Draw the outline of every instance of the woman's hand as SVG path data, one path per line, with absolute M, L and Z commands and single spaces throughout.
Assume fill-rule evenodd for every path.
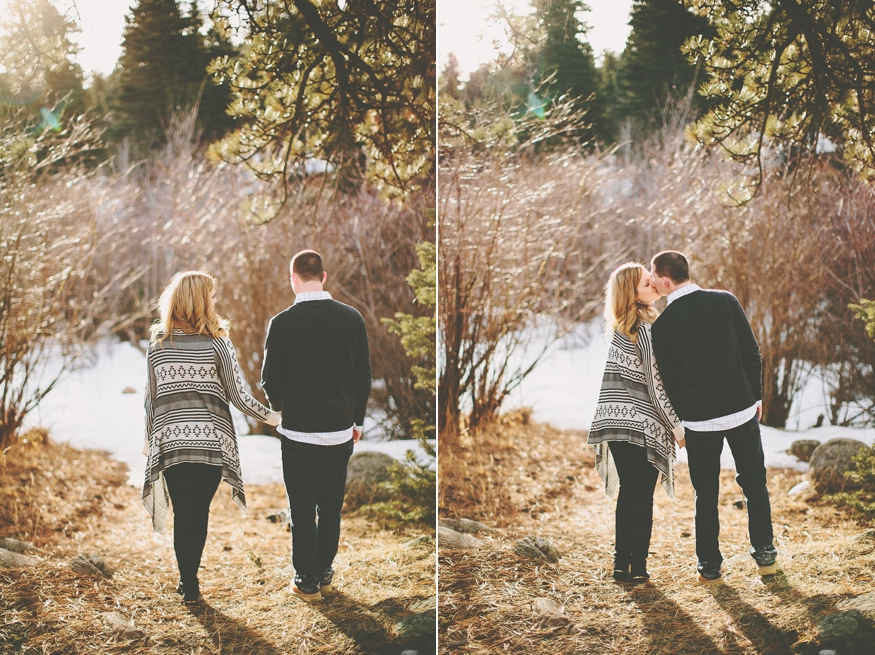
M 280 424 L 282 416 L 281 412 L 271 412 L 271 414 L 263 421 L 267 424 L 274 427 L 278 426 Z
M 676 442 L 680 448 L 685 448 L 685 430 L 682 425 L 679 424 L 673 428 L 673 435 Z

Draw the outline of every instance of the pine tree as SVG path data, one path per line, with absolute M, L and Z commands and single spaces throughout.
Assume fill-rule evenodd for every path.
M 622 71 L 620 83 L 622 93 L 620 112 L 638 122 L 648 122 L 656 117 L 670 95 L 682 96 L 688 92 L 691 84 L 701 84 L 705 75 L 698 73 L 696 65 L 691 63 L 681 49 L 688 39 L 696 37 L 711 38 L 715 32 L 706 19 L 694 14 L 684 7 L 683 0 L 635 0 L 630 17 L 631 32 L 622 56 Z

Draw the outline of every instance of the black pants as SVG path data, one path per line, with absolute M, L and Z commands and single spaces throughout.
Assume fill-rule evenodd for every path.
M 163 473 L 171 499 L 174 515 L 174 546 L 181 580 L 185 586 L 191 588 L 197 584 L 197 574 L 206 540 L 210 503 L 222 479 L 222 470 L 220 466 L 192 463 L 180 463 L 165 469 Z
M 720 462 L 724 439 L 729 445 L 735 462 L 737 474 L 736 480 L 746 496 L 751 545 L 758 548 L 772 545 L 773 539 L 769 493 L 766 484 L 766 470 L 758 420 L 754 418 L 741 426 L 729 430 L 714 432 L 685 431 L 690 477 L 696 493 L 695 527 L 696 531 L 696 551 L 699 562 L 720 566 L 723 560 L 719 547 L 719 525 L 718 506 Z
M 609 446 L 619 476 L 620 484 L 615 517 L 616 525 L 615 568 L 624 568 L 630 564 L 634 567 L 644 567 L 648 554 L 652 531 L 653 497 L 659 471 L 648 461 L 644 448 L 627 442 L 619 441 L 610 441 Z
M 297 575 L 307 583 L 315 582 L 320 574 L 330 568 L 337 552 L 340 534 L 341 510 L 343 505 L 348 462 L 355 443 L 351 440 L 342 444 L 328 446 L 303 443 L 284 438 L 282 442 L 283 473 L 289 502 L 292 530 L 292 561 Z

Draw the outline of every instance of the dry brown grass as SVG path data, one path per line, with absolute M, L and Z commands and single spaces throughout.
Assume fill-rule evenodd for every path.
M 478 436 L 465 435 L 455 452 L 440 452 L 440 516 L 473 518 L 499 528 L 499 535 L 487 537 L 488 547 L 478 551 L 441 550 L 439 560 L 440 653 L 593 653 L 683 655 L 767 655 L 814 653 L 817 617 L 832 611 L 838 600 L 872 590 L 875 543 L 851 539 L 865 529 L 817 497 L 790 499 L 786 493 L 803 475 L 791 470 L 769 470 L 773 517 L 783 572 L 770 579 L 758 577 L 748 551 L 746 513 L 733 505 L 744 497 L 729 471 L 721 477 L 721 544 L 726 585 L 695 584 L 694 497 L 685 464 L 677 467 L 677 500 L 671 502 L 657 486 L 649 569 L 654 579 L 647 585 L 636 587 L 617 585 L 610 577 L 613 547 L 614 501 L 606 496 L 582 431 L 564 431 L 508 419 Z M 513 541 L 528 534 L 548 537 L 563 555 L 559 565 L 538 564 L 513 554 Z M 565 626 L 550 627 L 540 623 L 531 603 L 540 596 L 556 600 L 569 620 Z
M 268 511 L 286 507 L 284 488 L 278 484 L 247 487 L 249 511 L 245 518 L 231 501 L 226 485 L 221 486 L 212 505 L 210 528 L 199 579 L 207 602 L 199 609 L 184 608 L 174 590 L 178 578 L 172 544 L 172 525 L 163 536 L 155 533 L 140 500 L 140 490 L 123 484 L 124 466 L 102 455 L 51 444 L 13 449 L 0 464 L 0 493 L 3 498 L 0 535 L 33 540 L 39 548 L 40 564 L 32 569 L 0 569 L 0 652 L 67 653 L 253 654 L 306 653 L 399 653 L 397 620 L 414 612 L 413 603 L 435 596 L 433 546 L 402 546 L 421 531 L 391 531 L 356 514 L 345 517 L 339 554 L 335 566 L 337 591 L 320 604 L 309 606 L 289 596 L 288 583 L 292 575 L 289 531 L 265 520 Z M 69 558 L 80 552 L 98 553 L 116 572 L 111 581 L 78 575 L 70 569 Z M 146 638 L 116 641 L 100 613 L 120 611 L 146 634 Z M 26 527 L 10 521 L 16 514 L 6 510 L 9 501 L 17 502 Z M 64 486 L 55 484 L 63 471 Z

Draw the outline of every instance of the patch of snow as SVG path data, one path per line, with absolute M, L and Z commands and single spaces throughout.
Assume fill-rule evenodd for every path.
M 129 466 L 128 481 L 134 486 L 141 486 L 145 475 L 145 458 L 142 454 L 144 431 L 144 392 L 147 373 L 145 355 L 130 343 L 107 340 L 98 346 L 95 364 L 67 374 L 26 419 L 25 427 L 41 426 L 49 429 L 51 438 L 57 442 L 65 442 L 77 448 L 104 450 Z M 247 484 L 259 484 L 283 480 L 279 439 L 265 435 L 247 435 L 248 426 L 242 413 L 232 406 L 232 414 L 237 431 L 243 479 Z M 402 461 L 407 450 L 413 450 L 422 461 L 426 455 L 415 440 L 401 441 L 362 440 L 355 447 L 356 452 L 376 449 Z M 374 434 L 376 423 L 367 416 L 364 427 L 366 437 L 379 437 Z M 133 388 L 136 393 L 122 393 L 125 388 Z

